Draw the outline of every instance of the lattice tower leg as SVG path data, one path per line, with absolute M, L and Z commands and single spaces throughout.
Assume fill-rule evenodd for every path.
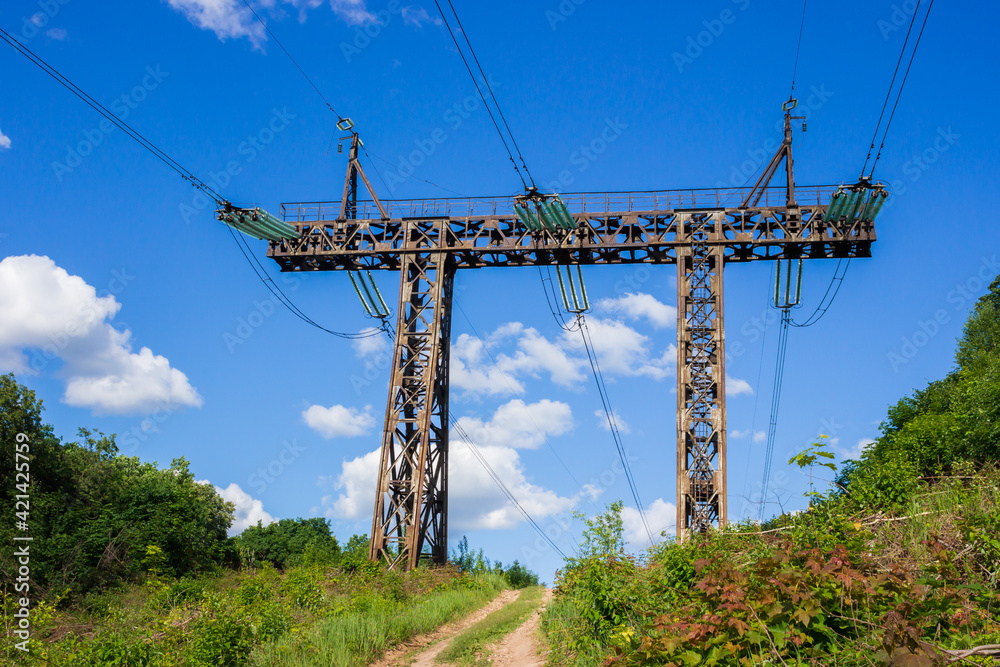
M 391 567 L 414 568 L 422 559 L 442 564 L 447 560 L 448 450 L 448 379 L 450 336 L 454 272 L 443 252 L 423 255 L 402 254 L 400 298 L 390 386 L 384 428 L 370 546 L 371 560 L 384 559 Z
M 720 228 L 718 214 L 695 214 L 686 221 L 691 245 L 678 251 L 678 363 L 677 386 L 678 405 L 677 466 L 677 536 L 684 540 L 693 532 L 706 532 L 713 525 L 723 526 L 726 521 L 726 448 L 725 359 L 723 302 L 723 246 L 708 244 Z

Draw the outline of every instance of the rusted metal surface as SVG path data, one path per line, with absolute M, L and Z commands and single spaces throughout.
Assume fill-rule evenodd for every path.
M 402 259 L 397 326 L 390 386 L 384 425 L 377 490 L 370 544 L 370 557 L 374 560 L 385 559 L 390 567 L 414 568 L 422 558 L 442 564 L 447 558 L 449 360 L 451 317 L 454 270 L 446 253 L 406 254 Z M 410 238 L 415 244 L 419 239 L 419 230 L 414 228 Z

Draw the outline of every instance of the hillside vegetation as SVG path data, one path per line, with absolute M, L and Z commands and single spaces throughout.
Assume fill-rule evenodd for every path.
M 884 665 L 995 664 L 1000 652 L 998 577 L 1000 570 L 1000 278 L 972 311 L 957 347 L 955 371 L 890 407 L 877 441 L 856 461 L 846 461 L 825 493 L 810 489 L 808 511 L 779 517 L 763 525 L 742 523 L 682 543 L 666 542 L 638 559 L 624 552 L 619 504 L 589 522 L 582 556 L 567 561 L 545 620 L 555 665 L 683 666 L 688 665 Z M 789 461 L 815 474 L 834 466 L 823 439 Z

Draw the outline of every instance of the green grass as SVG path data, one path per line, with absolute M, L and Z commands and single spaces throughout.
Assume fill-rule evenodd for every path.
M 255 652 L 252 664 L 262 667 L 354 667 L 367 664 L 381 657 L 388 649 L 417 635 L 431 631 L 448 622 L 485 604 L 506 586 L 502 577 L 495 575 L 479 575 L 481 586 L 473 590 L 451 590 L 431 595 L 415 605 L 402 608 L 372 609 L 362 612 L 352 612 L 322 621 L 302 632 L 289 635 L 276 642 L 263 646 Z
M 540 587 L 524 588 L 518 599 L 491 614 L 454 639 L 446 649 L 439 654 L 436 660 L 440 663 L 452 663 L 458 665 L 488 665 L 487 655 L 480 655 L 477 661 L 477 653 L 485 653 L 486 647 L 510 633 L 523 623 L 531 613 L 539 606 L 544 588 Z
M 580 642 L 574 641 L 581 633 L 579 611 L 571 600 L 557 596 L 548 605 L 541 621 L 544 632 L 551 646 L 558 646 L 564 650 L 553 651 L 547 664 L 560 667 L 600 667 L 614 650 L 610 647 L 595 645 L 590 642 Z

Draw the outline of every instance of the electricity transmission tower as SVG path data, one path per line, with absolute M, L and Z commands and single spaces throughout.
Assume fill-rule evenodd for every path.
M 390 388 L 385 416 L 369 556 L 407 569 L 424 559 L 442 564 L 447 559 L 449 362 L 453 286 L 457 269 L 548 265 L 677 264 L 677 531 L 679 538 L 726 523 L 726 438 L 723 270 L 726 263 L 802 259 L 869 257 L 875 234 L 873 220 L 887 197 L 881 187 L 862 182 L 846 189 L 833 186 L 795 187 L 791 143 L 794 101 L 785 104 L 784 141 L 753 188 L 699 189 L 561 195 L 572 216 L 562 225 L 525 224 L 522 214 L 529 204 L 546 211 L 546 196 L 530 190 L 524 197 L 463 198 L 379 201 L 358 162 L 359 138 L 353 131 L 343 199 L 339 202 L 282 204 L 281 219 L 297 228 L 298 238 L 270 241 L 268 255 L 285 271 L 399 271 L 400 287 Z M 371 202 L 356 199 L 359 174 L 370 192 Z M 784 163 L 786 185 L 772 188 L 769 182 Z

